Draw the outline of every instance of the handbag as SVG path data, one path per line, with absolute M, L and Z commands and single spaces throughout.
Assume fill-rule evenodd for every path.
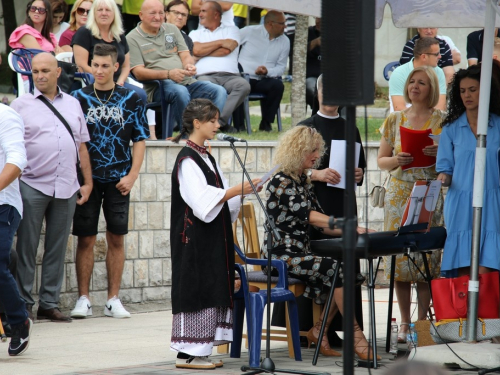
M 430 325 L 430 334 L 433 340 L 438 344 L 453 342 L 466 341 L 467 323 L 467 319 L 458 319 L 442 320 Z M 488 340 L 500 335 L 500 319 L 483 319 L 479 318 L 476 323 L 476 341 Z
M 76 64 L 64 61 L 58 61 L 58 65 L 61 69 L 61 72 L 58 78 L 57 82 L 60 89 L 64 92 L 70 94 L 71 90 L 77 70 L 78 68 Z
M 467 275 L 456 278 L 444 278 L 431 280 L 431 285 L 435 315 L 437 321 L 448 319 L 467 318 L 467 300 L 470 276 Z M 479 289 L 478 312 L 478 317 L 484 319 L 499 319 L 499 271 L 479 275 Z
M 39 95 L 37 98 L 41 100 L 58 118 L 63 124 L 67 130 L 70 134 L 74 142 L 76 150 L 76 158 L 77 156 L 76 169 L 77 179 L 80 186 L 84 186 L 84 177 L 82 172 L 81 167 L 78 149 L 76 143 L 73 133 L 69 125 L 62 115 L 57 110 L 43 95 Z
M 372 207 L 376 207 L 383 208 L 384 206 L 384 202 L 386 190 L 385 186 L 390 176 L 390 174 L 388 174 L 382 184 L 373 186 L 370 193 L 369 192 L 370 199 L 370 203 Z

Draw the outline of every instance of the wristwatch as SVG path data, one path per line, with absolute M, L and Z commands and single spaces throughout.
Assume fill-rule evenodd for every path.
M 312 174 L 312 169 L 310 169 L 306 172 L 306 176 L 309 178 L 311 178 Z

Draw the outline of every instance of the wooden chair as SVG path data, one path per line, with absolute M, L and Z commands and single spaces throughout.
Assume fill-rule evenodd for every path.
M 234 242 L 245 254 L 249 258 L 260 258 L 260 243 L 258 233 L 257 220 L 254 207 L 251 202 L 246 202 L 241 208 L 238 219 L 233 224 L 233 228 Z M 286 341 L 288 345 L 290 359 L 295 357 L 290 326 L 289 318 L 287 313 L 286 320 L 286 328 L 276 328 L 271 330 L 271 340 L 280 341 Z M 267 288 L 267 283 L 266 276 L 262 271 L 260 266 L 248 266 L 247 278 L 250 285 L 260 288 L 262 290 Z M 302 295 L 305 290 L 305 284 L 299 280 L 288 277 L 288 288 L 296 297 Z M 321 306 L 313 303 L 313 320 L 318 322 L 321 311 Z M 237 237 L 238 231 L 238 227 L 241 227 L 242 233 L 244 240 L 244 246 L 240 246 L 240 243 Z M 223 346 L 218 346 L 218 353 L 227 353 L 228 348 Z M 272 277 L 272 287 L 276 286 L 277 277 Z M 243 264 L 240 257 L 236 255 L 235 262 Z M 307 331 L 300 331 L 300 336 L 307 336 Z M 266 331 L 264 328 L 262 339 L 265 340 Z

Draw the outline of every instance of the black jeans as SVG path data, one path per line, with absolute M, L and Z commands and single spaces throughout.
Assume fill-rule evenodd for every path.
M 262 120 L 266 121 L 270 124 L 274 123 L 275 116 L 280 104 L 283 94 L 284 90 L 284 86 L 282 80 L 275 78 L 264 78 L 260 80 L 250 79 L 251 93 L 261 93 L 266 95 L 267 97 L 261 101 L 261 106 Z

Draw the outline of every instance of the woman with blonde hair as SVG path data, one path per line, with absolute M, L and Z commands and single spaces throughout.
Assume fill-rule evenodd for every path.
M 74 55 L 74 59 L 79 68 L 88 73 L 93 73 L 90 66 L 93 55 L 93 50 L 96 44 L 104 43 L 112 45 L 116 47 L 118 52 L 118 61 L 119 66 L 117 70 L 114 74 L 114 81 L 119 85 L 136 92 L 141 98 L 144 104 L 147 105 L 147 96 L 144 90 L 140 87 L 126 82 L 130 72 L 130 58 L 129 47 L 125 36 L 120 12 L 114 0 L 94 0 L 85 27 L 80 27 L 76 32 L 72 40 L 72 44 Z M 155 118 L 153 110 L 148 110 L 147 115 L 150 132 L 150 139 L 156 139 L 155 125 Z
M 114 0 L 95 0 L 88 15 L 88 19 L 85 27 L 80 27 L 76 32 L 72 41 L 75 63 L 86 72 L 92 73 L 90 65 L 93 55 L 94 46 L 101 43 L 110 44 L 116 47 L 118 51 L 118 59 L 119 67 L 113 76 L 116 83 L 123 86 L 130 72 L 130 65 L 129 48 L 125 37 L 119 10 Z
M 272 250 L 272 258 L 287 262 L 289 276 L 299 279 L 306 283 L 304 296 L 318 300 L 324 300 L 331 286 L 331 279 L 338 264 L 336 260 L 312 255 L 310 246 L 309 231 L 310 227 L 333 236 L 341 236 L 341 230 L 328 228 L 329 216 L 324 214 L 316 198 L 310 178 L 310 171 L 319 165 L 325 146 L 322 135 L 313 128 L 306 126 L 296 126 L 283 134 L 276 149 L 274 164 L 280 164 L 279 171 L 273 177 L 267 187 L 266 193 L 267 197 L 266 210 L 275 220 L 275 225 L 282 239 L 277 242 L 273 237 Z M 341 354 L 330 348 L 326 335 L 318 339 L 321 324 L 324 318 L 328 327 L 338 310 L 343 314 L 343 294 L 342 281 L 340 278 L 335 286 L 334 300 L 328 313 L 323 309 L 319 320 L 307 335 L 308 342 L 319 344 L 321 353 L 327 356 L 341 356 Z M 373 358 L 369 345 L 358 323 L 355 320 L 354 331 L 354 351 L 360 359 Z M 263 254 L 267 258 L 267 244 L 263 243 L 261 250 Z M 364 232 L 365 228 L 358 228 L 358 232 Z
M 434 165 L 427 168 L 414 168 L 403 170 L 402 167 L 412 162 L 414 157 L 410 154 L 402 151 L 400 132 L 400 127 L 416 130 L 422 130 L 431 129 L 433 134 L 441 134 L 441 124 L 445 116 L 445 112 L 435 108 L 439 99 L 439 85 L 437 76 L 432 67 L 424 66 L 413 70 L 408 77 L 405 84 L 404 95 L 405 101 L 412 105 L 402 111 L 392 112 L 379 129 L 382 136 L 377 161 L 379 168 L 389 172 L 389 180 L 384 202 L 384 231 L 398 230 L 409 196 L 416 180 L 435 180 L 437 176 Z M 425 320 L 430 301 L 430 294 L 428 284 L 406 255 L 398 255 L 396 259 L 395 272 L 395 290 L 401 314 L 401 324 L 398 337 L 398 342 L 406 342 L 406 336 L 411 320 L 411 284 L 416 282 L 418 297 L 418 320 Z M 439 276 L 441 251 L 434 251 L 427 257 L 433 278 Z M 442 225 L 442 195 L 440 194 L 432 220 L 431 226 Z M 435 157 L 438 149 L 437 145 L 425 146 L 422 151 L 425 155 Z M 390 278 L 391 257 L 384 257 L 384 271 L 386 278 Z M 415 259 L 420 269 L 423 269 L 423 260 L 419 254 Z
M 72 39 L 77 30 L 81 27 L 86 25 L 88 18 L 89 13 L 92 6 L 93 0 L 77 0 L 74 4 L 71 10 L 70 15 L 69 24 L 69 28 L 63 32 L 59 40 L 60 49 L 64 52 L 73 52 L 71 45 Z

